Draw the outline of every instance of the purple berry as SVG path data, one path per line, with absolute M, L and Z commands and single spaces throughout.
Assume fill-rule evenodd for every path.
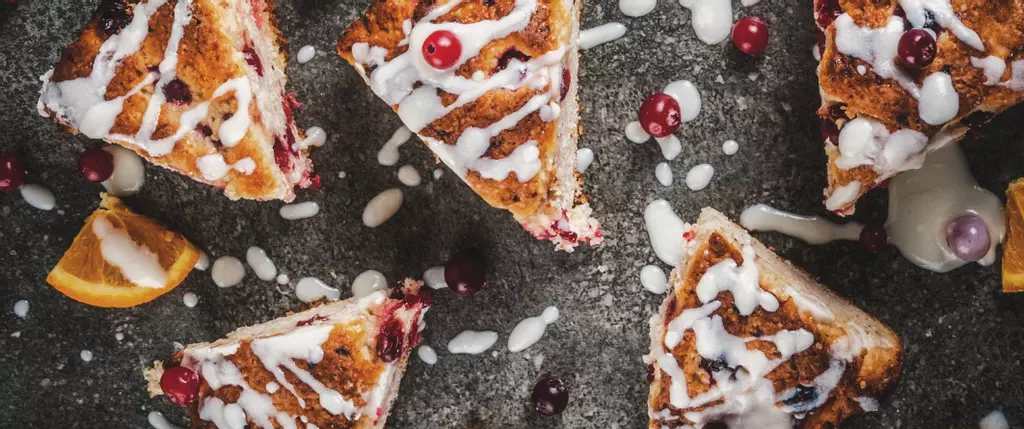
M 867 224 L 862 230 L 859 237 L 859 241 L 864 248 L 875 253 L 879 252 L 887 243 L 888 237 L 887 232 L 882 224 Z
M 486 286 L 486 267 L 481 259 L 467 255 L 461 255 L 453 258 L 446 263 L 444 273 L 445 280 L 451 290 L 458 295 L 469 296 L 479 292 L 482 288 Z
M 531 398 L 536 411 L 541 414 L 547 416 L 551 416 L 562 413 L 568 405 L 568 389 L 561 380 L 553 377 L 547 377 L 538 381 L 533 390 Z
M 911 29 L 903 34 L 898 43 L 898 57 L 903 66 L 914 69 L 920 69 L 925 67 L 932 63 L 936 55 L 936 42 L 932 34 L 925 30 L 921 29 Z
M 966 261 L 977 261 L 981 259 L 988 253 L 991 243 L 989 230 L 985 222 L 975 214 L 969 213 L 955 219 L 947 225 L 947 244 L 950 250 L 958 257 Z
M 78 163 L 79 173 L 81 177 L 90 182 L 98 183 L 106 180 L 112 175 L 114 168 L 113 158 L 111 154 L 99 147 L 93 147 L 86 150 L 80 157 Z
M 165 84 L 163 90 L 166 100 L 170 103 L 180 105 L 188 104 L 192 102 L 192 97 L 191 92 L 188 86 L 178 78 L 175 78 Z

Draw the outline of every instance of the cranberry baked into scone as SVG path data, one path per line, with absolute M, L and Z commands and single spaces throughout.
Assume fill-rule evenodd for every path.
M 1024 1 L 958 0 L 919 1 L 915 0 L 815 0 L 815 18 L 825 40 L 818 72 L 823 104 L 818 114 L 826 121 L 823 127 L 828 164 L 827 208 L 839 214 L 851 214 L 859 196 L 900 172 L 921 167 L 926 153 L 961 138 L 970 127 L 978 126 L 1024 99 Z
M 595 244 L 602 242 L 601 229 L 580 189 L 582 178 L 576 171 L 576 143 L 579 135 L 576 73 L 578 62 L 580 0 L 495 0 L 491 1 L 433 0 L 378 0 L 339 37 L 338 53 L 353 65 L 377 95 L 393 107 L 408 128 L 419 135 L 435 154 L 491 205 L 511 212 L 516 220 L 537 238 L 552 240 L 560 249 L 573 250 L 580 242 Z
M 42 77 L 43 85 L 38 106 L 40 114 L 51 117 L 71 131 L 129 148 L 155 164 L 221 188 L 231 199 L 293 200 L 295 185 L 303 188 L 319 186 L 302 132 L 293 121 L 292 110 L 298 103 L 285 92 L 286 42 L 275 25 L 274 4 L 267 0 L 103 0 L 77 39 L 65 49 L 57 66 Z
M 658 314 L 651 319 L 652 352 L 643 360 L 648 363 L 650 428 L 704 427 L 713 423 L 738 427 L 791 428 L 835 428 L 850 415 L 878 409 L 878 398 L 896 384 L 902 365 L 902 342 L 892 330 L 773 253 L 722 214 L 711 209 L 704 209 L 697 224 L 687 231 L 683 262 L 672 274 L 672 288 Z
M 383 428 L 406 367 L 410 351 L 419 344 L 423 327 L 422 317 L 432 304 L 429 295 L 420 289 L 423 283 L 407 280 L 400 290 L 376 292 L 368 296 L 324 305 L 258 325 L 238 329 L 217 342 L 191 345 L 145 372 L 151 396 L 164 395 L 177 404 L 188 406 L 192 427 L 197 429 L 272 428 L 321 428 L 354 429 Z

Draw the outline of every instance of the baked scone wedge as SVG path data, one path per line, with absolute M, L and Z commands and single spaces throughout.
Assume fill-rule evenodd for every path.
M 495 0 L 486 2 L 454 0 L 378 0 L 338 38 L 337 51 L 352 64 L 378 96 L 393 107 L 407 127 L 421 137 L 428 147 L 490 205 L 507 210 L 536 238 L 552 240 L 559 249 L 572 250 L 580 243 L 599 244 L 602 240 L 601 230 L 581 190 L 582 177 L 576 170 L 576 149 L 580 130 L 578 122 L 577 81 L 580 0 Z
M 878 398 L 895 385 L 902 367 L 902 343 L 890 328 L 818 283 L 802 271 L 776 255 L 719 212 L 705 208 L 698 221 L 686 234 L 684 259 L 671 278 L 672 287 L 658 314 L 651 319 L 651 353 L 645 357 L 650 383 L 650 428 L 706 427 L 713 423 L 746 428 L 752 422 L 766 428 L 817 428 L 838 427 L 848 416 L 878 408 Z
M 1024 100 L 1024 32 L 1019 24 L 1024 17 L 1024 3 L 1017 1 L 958 0 L 941 2 L 900 0 L 857 1 L 815 0 L 815 17 L 824 41 L 818 72 L 822 104 L 818 113 L 824 121 L 825 146 L 828 159 L 828 186 L 825 191 L 827 208 L 841 215 L 852 214 L 856 201 L 861 195 L 902 171 L 919 168 L 926 154 L 946 144 L 959 140 L 969 129 L 986 123 L 995 115 Z M 913 29 L 934 33 L 935 59 L 920 69 L 902 59 L 899 48 L 901 36 Z M 923 58 L 921 49 L 907 49 L 911 59 Z
M 396 398 L 411 350 L 418 345 L 424 325 L 422 318 L 431 305 L 430 295 L 420 289 L 423 283 L 406 280 L 401 290 L 375 292 L 368 296 L 323 305 L 258 325 L 241 328 L 212 343 L 193 344 L 144 372 L 151 396 L 166 394 L 170 397 L 182 397 L 182 392 L 164 392 L 171 384 L 160 379 L 174 367 L 184 367 L 199 375 L 198 394 L 191 394 L 188 406 L 192 427 L 198 429 L 229 429 L 244 427 L 368 429 L 383 428 L 392 404 Z
M 273 2 L 266 0 L 103 0 L 76 40 L 65 49 L 58 64 L 43 76 L 38 110 L 73 132 L 130 148 L 152 163 L 220 188 L 232 199 L 293 200 L 295 186 L 306 188 L 319 186 L 302 132 L 294 123 L 291 110 L 298 104 L 285 90 L 286 41 L 276 27 Z

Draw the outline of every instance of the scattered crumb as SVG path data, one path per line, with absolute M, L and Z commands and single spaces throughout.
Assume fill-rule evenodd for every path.
M 342 171 L 340 171 L 337 173 L 337 177 L 341 179 L 347 178 L 345 177 L 347 176 L 346 172 Z
M 613 305 L 614 301 L 614 297 L 610 294 L 606 294 L 603 299 L 602 298 L 601 304 L 609 307 Z
M 716 78 L 715 81 L 716 83 L 723 84 L 725 83 L 724 79 L 720 73 Z
M 605 273 L 608 269 L 608 267 L 602 264 L 601 266 L 600 264 L 597 268 L 600 273 Z
M 540 370 L 544 362 L 545 358 L 543 354 L 539 354 L 535 356 L 534 356 L 532 360 L 533 360 L 533 364 L 536 370 Z
M 435 169 L 433 172 L 433 176 L 435 180 L 441 178 L 443 174 L 443 170 L 439 169 Z
M 115 339 L 118 341 L 123 341 L 124 338 L 124 334 L 120 332 L 117 332 L 115 335 Z
M 758 79 L 759 75 L 758 73 L 752 73 L 748 75 L 748 79 L 751 81 L 755 81 Z
M 20 338 L 21 334 L 21 332 L 20 331 L 16 331 L 9 335 L 13 338 Z
M 181 343 L 176 341 L 172 343 L 172 344 L 174 348 L 175 352 L 179 351 L 184 349 L 186 347 Z

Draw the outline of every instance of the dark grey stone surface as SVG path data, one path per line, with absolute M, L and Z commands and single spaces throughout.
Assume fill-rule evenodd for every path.
M 824 158 L 814 111 L 819 103 L 811 47 L 815 40 L 809 1 L 767 0 L 753 8 L 737 8 L 737 15 L 761 15 L 771 24 L 772 38 L 767 54 L 756 60 L 741 57 L 728 43 L 708 47 L 694 38 L 687 11 L 674 2 L 662 1 L 655 12 L 638 20 L 624 17 L 613 0 L 587 2 L 584 15 L 585 26 L 620 20 L 631 29 L 625 39 L 584 53 L 580 77 L 585 133 L 581 143 L 598 154 L 585 185 L 608 238 L 605 246 L 565 255 L 528 236 L 505 213 L 490 209 L 451 173 L 432 180 L 433 159 L 416 141 L 402 148 L 402 160 L 424 173 L 424 185 L 406 189 L 396 180 L 396 168 L 377 165 L 374 154 L 400 123 L 333 51 L 336 35 L 368 5 L 368 0 L 282 0 L 278 18 L 294 52 L 309 43 L 319 50 L 311 64 L 290 64 L 291 87 L 306 104 L 297 114 L 301 126 L 321 125 L 330 135 L 329 143 L 313 155 L 325 180 L 321 192 L 300 192 L 298 201 L 318 201 L 324 209 L 316 218 L 287 223 L 276 214 L 280 203 L 230 202 L 213 189 L 150 166 L 144 190 L 126 203 L 189 237 L 213 256 L 243 256 L 247 246 L 260 245 L 293 280 L 313 275 L 344 290 L 360 271 L 377 268 L 392 281 L 419 275 L 457 250 L 477 249 L 489 257 L 489 288 L 467 299 L 440 291 L 425 339 L 440 352 L 440 362 L 432 368 L 413 358 L 389 426 L 397 428 L 560 427 L 645 427 L 647 386 L 640 357 L 648 350 L 647 321 L 663 298 L 642 290 L 637 275 L 641 266 L 656 261 L 643 228 L 642 209 L 654 198 L 669 199 L 684 218 L 694 218 L 702 206 L 712 206 L 736 217 L 745 206 L 762 201 L 802 213 L 820 213 Z M 13 193 L 0 197 L 0 428 L 145 427 L 148 410 L 160 410 L 180 424 L 185 413 L 162 399 L 148 399 L 140 372 L 144 365 L 173 353 L 174 344 L 212 340 L 237 327 L 271 319 L 299 306 L 290 289 L 257 280 L 250 270 L 242 286 L 219 291 L 205 272 L 194 272 L 178 289 L 151 303 L 122 311 L 93 308 L 65 298 L 43 281 L 97 203 L 100 186 L 84 183 L 75 172 L 77 154 L 94 143 L 81 136 L 66 136 L 34 112 L 39 80 L 89 15 L 98 0 L 19 0 L 17 6 L 0 5 L 0 149 L 24 154 L 31 179 L 55 191 L 59 210 L 40 213 Z M 942 276 L 908 264 L 893 248 L 872 256 L 853 242 L 814 247 L 776 235 L 763 235 L 783 255 L 894 327 L 906 342 L 906 360 L 902 383 L 880 412 L 852 420 L 847 427 L 972 427 L 989 411 L 1002 408 L 1017 425 L 1024 419 L 1024 371 L 1020 368 L 1024 298 L 999 293 L 999 267 L 968 266 Z M 662 159 L 656 144 L 633 145 L 622 133 L 645 94 L 681 77 L 694 81 L 704 97 L 704 111 L 681 132 L 684 153 L 671 164 L 678 184 L 668 189 L 655 182 L 654 167 Z M 1010 180 L 1023 174 L 1018 108 L 995 121 L 967 145 L 971 164 L 984 186 L 1000 194 Z M 527 408 L 531 384 L 545 372 L 565 377 L 572 386 L 570 408 L 559 418 L 540 418 Z M 508 333 L 520 319 L 538 314 L 548 305 L 557 305 L 563 314 L 538 344 L 518 355 L 504 349 Z M 365 202 L 389 187 L 402 187 L 407 201 L 395 218 L 376 230 L 363 227 L 359 218 Z M 452 356 L 443 351 L 447 340 L 463 329 L 499 330 L 498 355 Z M 680 183 L 689 166 L 709 161 L 717 171 L 708 189 L 693 193 Z M 18 299 L 29 299 L 32 310 L 24 321 L 10 311 Z M 726 158 L 719 148 L 727 138 L 741 142 L 739 154 Z M 190 290 L 201 296 L 197 308 L 185 308 L 181 295 Z M 78 357 L 83 348 L 96 353 L 88 364 Z M 539 370 L 531 361 L 537 354 L 545 357 Z

